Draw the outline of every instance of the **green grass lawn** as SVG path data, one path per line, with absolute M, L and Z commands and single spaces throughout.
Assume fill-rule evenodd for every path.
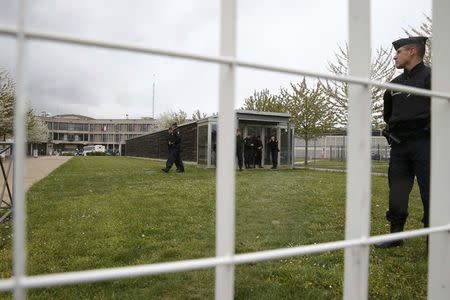
M 166 174 L 160 170 L 164 163 L 148 160 L 119 157 L 76 157 L 33 186 L 27 194 L 28 275 L 154 263 L 215 256 L 215 170 L 187 166 L 184 175 L 173 172 Z M 345 215 L 345 173 L 320 172 L 302 169 L 273 171 L 268 169 L 237 172 L 236 193 L 236 253 L 242 253 L 344 239 Z M 341 299 L 343 283 L 343 251 L 236 266 L 235 299 Z M 31 290 L 27 294 L 30 299 L 214 299 L 214 269 L 54 288 Z M 370 248 L 370 269 L 369 298 L 374 299 L 426 299 L 427 257 L 424 238 L 407 240 L 405 247 L 385 250 Z M 373 176 L 372 235 L 385 233 L 389 230 L 384 217 L 387 199 L 387 178 Z M 5 278 L 11 276 L 11 223 L 0 224 L 0 277 Z M 406 229 L 420 228 L 421 204 L 416 187 L 412 194 L 410 213 Z M 10 294 L 0 293 L 0 298 L 10 299 Z
M 311 168 L 328 169 L 345 170 L 347 166 L 346 165 L 346 161 L 338 160 L 334 160 L 318 159 L 309 161 L 307 167 Z M 386 160 L 372 160 L 371 163 L 372 173 L 382 173 L 387 174 L 389 162 Z M 298 167 L 304 167 L 304 159 L 295 159 L 298 164 L 299 162 Z

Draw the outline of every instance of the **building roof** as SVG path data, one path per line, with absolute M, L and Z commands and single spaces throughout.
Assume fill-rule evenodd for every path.
M 291 117 L 291 113 L 273 112 L 258 111 L 242 110 L 236 110 L 236 112 L 238 116 L 243 115 L 262 115 L 267 116 L 282 117 L 289 118 Z
M 65 119 L 69 119 L 86 120 L 93 120 L 95 119 L 87 116 L 86 116 L 74 114 L 63 114 L 59 115 L 49 116 L 46 118 L 52 118 Z
M 46 116 L 39 116 L 42 118 L 48 121 L 52 120 L 65 121 L 63 120 L 72 121 L 90 121 L 90 123 L 108 123 L 112 122 L 125 123 L 129 122 L 146 124 L 149 123 L 154 123 L 157 121 L 156 120 L 150 117 L 143 117 L 139 119 L 97 119 L 90 117 L 82 115 L 72 114 L 60 114 L 62 115 Z

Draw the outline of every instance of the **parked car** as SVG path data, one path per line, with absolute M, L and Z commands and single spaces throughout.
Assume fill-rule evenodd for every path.
M 378 153 L 375 152 L 371 154 L 371 159 L 374 160 L 380 160 L 381 158 L 381 157 L 379 153 Z

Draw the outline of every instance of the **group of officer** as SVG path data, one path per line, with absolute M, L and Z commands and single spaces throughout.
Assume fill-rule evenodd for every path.
M 168 132 L 168 154 L 169 152 L 168 158 L 166 162 L 166 167 L 162 169 L 165 173 L 169 172 L 173 164 L 175 163 L 177 172 L 182 173 L 184 172 L 184 166 L 180 155 L 181 149 L 181 139 L 179 131 L 177 125 L 177 123 L 173 123 L 171 127 L 169 127 Z
M 236 154 L 238 162 L 239 170 L 242 171 L 244 164 L 246 169 L 255 168 L 258 166 L 259 168 L 263 168 L 262 164 L 262 160 L 263 144 L 260 136 L 252 135 L 243 138 L 241 131 L 237 128 L 236 137 Z M 272 169 L 276 169 L 278 161 L 278 154 L 279 150 L 278 146 L 278 142 L 274 136 L 272 136 L 268 144 L 271 151 Z

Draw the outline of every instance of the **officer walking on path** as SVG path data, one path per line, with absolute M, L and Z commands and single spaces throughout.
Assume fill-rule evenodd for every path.
M 180 156 L 181 148 L 181 139 L 180 134 L 177 128 L 177 123 L 173 123 L 169 130 L 168 139 L 168 143 L 169 157 L 166 163 L 166 167 L 161 170 L 168 173 L 175 162 L 177 172 L 182 173 L 184 172 L 184 166 Z
M 392 90 L 387 90 L 384 95 L 384 109 L 383 116 L 387 126 L 384 134 L 391 146 L 391 151 L 388 174 L 389 190 L 389 209 L 385 215 L 390 224 L 391 233 L 402 232 L 408 215 L 408 206 L 409 196 L 416 176 L 424 209 L 422 221 L 425 227 L 429 227 L 429 199 L 430 177 L 430 98 Z M 396 68 L 405 71 L 390 82 L 418 88 L 431 89 L 431 69 L 422 62 L 425 53 L 426 37 L 411 37 L 394 41 L 393 45 L 396 51 L 394 58 Z M 389 248 L 403 245 L 403 239 L 380 243 L 375 246 L 379 248 Z

